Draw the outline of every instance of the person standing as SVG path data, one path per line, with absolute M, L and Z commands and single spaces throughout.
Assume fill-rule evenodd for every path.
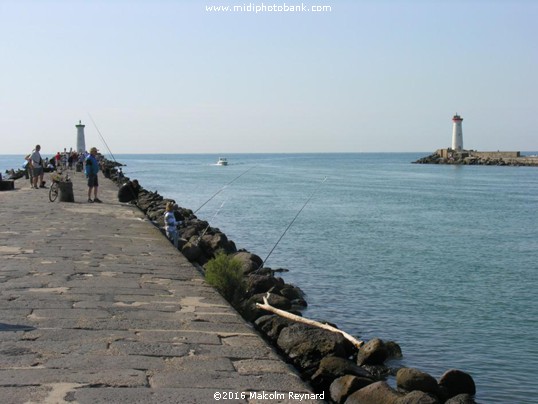
M 95 156 L 97 155 L 98 150 L 94 147 L 90 148 L 90 153 L 86 160 L 85 174 L 88 180 L 88 202 L 91 203 L 95 202 L 98 203 L 103 203 L 97 196 L 98 190 L 98 180 L 99 164 Z M 91 198 L 92 188 L 93 190 L 94 199 L 92 200 Z
M 169 202 L 166 204 L 164 217 L 165 231 L 167 236 L 173 243 L 176 249 L 178 247 L 178 223 L 176 220 L 174 212 L 175 210 L 175 205 L 173 202 Z
M 54 158 L 55 160 L 55 165 L 56 169 L 60 169 L 61 159 L 61 155 L 59 151 L 58 151 Z
M 44 184 L 43 177 L 44 170 L 43 169 L 43 162 L 42 158 L 40 154 L 40 149 L 41 149 L 40 145 L 36 145 L 35 149 L 32 153 L 30 157 L 29 162 L 31 164 L 33 176 L 33 181 L 32 188 L 38 189 L 38 178 L 39 180 L 39 188 L 46 188 Z

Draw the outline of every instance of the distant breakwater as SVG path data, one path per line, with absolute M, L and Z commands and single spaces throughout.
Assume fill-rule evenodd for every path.
M 464 150 L 458 151 L 450 149 L 438 149 L 437 151 L 428 156 L 419 159 L 413 162 L 417 164 L 438 164 L 461 165 L 477 165 L 500 166 L 533 166 L 538 167 L 538 156 L 521 156 L 519 152 L 505 152 L 501 151 L 493 152 L 482 152 L 471 150 Z
M 264 263 L 259 256 L 244 249 L 237 249 L 236 244 L 217 228 L 212 228 L 208 222 L 198 219 L 191 209 L 179 207 L 176 213 L 176 219 L 181 221 L 179 250 L 204 274 L 204 267 L 220 250 L 238 260 L 247 286 L 246 291 L 239 301 L 231 302 L 247 321 L 252 322 L 257 329 L 281 354 L 287 361 L 294 365 L 304 379 L 310 382 L 317 393 L 326 392 L 325 397 L 329 402 L 350 404 L 363 402 L 378 403 L 473 403 L 476 390 L 474 381 L 470 375 L 458 369 L 449 369 L 437 380 L 430 375 L 414 368 L 398 368 L 387 364 L 388 360 L 402 357 L 401 350 L 397 343 L 376 338 L 366 342 L 361 348 L 357 348 L 340 334 L 289 320 L 266 312 L 257 306 L 270 291 L 269 304 L 279 309 L 298 314 L 307 306 L 303 292 L 296 286 L 287 284 L 277 274 L 285 270 L 262 267 Z M 135 205 L 163 232 L 165 204 L 173 201 L 142 187 Z M 120 186 L 128 180 L 118 169 L 119 163 L 103 160 L 103 173 Z M 397 388 L 391 387 L 386 381 L 389 376 L 395 376 Z

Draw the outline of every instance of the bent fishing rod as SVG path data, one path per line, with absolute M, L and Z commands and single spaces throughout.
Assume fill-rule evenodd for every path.
M 289 224 L 282 234 L 269 253 L 263 261 L 260 267 L 261 268 L 263 268 L 267 260 L 271 255 L 282 239 L 286 233 L 291 227 L 299 215 L 307 205 L 314 195 L 321 187 L 323 184 L 327 179 L 327 177 L 325 177 L 318 186 L 314 190 L 301 208 L 297 213 L 293 219 Z
M 198 212 L 198 211 L 216 196 L 221 192 L 228 186 L 230 185 L 242 176 L 255 167 L 256 166 L 253 166 L 248 169 L 240 174 L 240 175 L 236 177 L 232 180 L 226 184 L 221 188 L 206 201 L 197 209 L 192 213 L 194 213 Z

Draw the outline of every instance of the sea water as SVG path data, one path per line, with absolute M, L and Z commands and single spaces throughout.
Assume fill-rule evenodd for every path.
M 334 322 L 342 329 L 365 340 L 375 337 L 396 341 L 402 348 L 404 358 L 394 365 L 417 367 L 437 378 L 449 368 L 458 368 L 471 374 L 477 386 L 477 401 L 483 403 L 535 403 L 538 391 L 534 376 L 538 371 L 538 311 L 535 297 L 538 284 L 538 167 L 416 165 L 411 162 L 429 153 L 381 154 L 227 154 L 229 166 L 217 166 L 218 155 L 115 155 L 116 159 L 126 165 L 123 170 L 127 176 L 138 179 L 143 187 L 175 200 L 181 206 L 196 210 L 196 215 L 222 231 L 240 248 L 244 248 L 267 260 L 265 266 L 290 269 L 282 278 L 302 288 L 310 307 L 303 313 L 306 317 Z M 0 168 L 10 168 L 4 155 Z

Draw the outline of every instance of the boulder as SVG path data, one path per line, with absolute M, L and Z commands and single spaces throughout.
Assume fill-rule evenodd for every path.
M 257 307 L 255 303 L 263 303 L 263 298 L 266 297 L 266 293 L 260 293 L 252 296 L 242 304 L 242 313 L 245 318 L 249 321 L 254 321 L 258 318 L 268 313 L 268 312 L 264 310 Z M 279 309 L 284 310 L 289 310 L 291 307 L 291 302 L 287 299 L 279 295 L 275 294 L 270 294 L 268 298 L 268 303 L 272 306 Z
M 318 369 L 311 378 L 312 384 L 322 390 L 329 390 L 331 383 L 339 377 L 346 375 L 356 376 L 369 379 L 371 383 L 375 382 L 369 372 L 355 364 L 354 362 L 346 358 L 328 356 L 321 359 Z
M 271 315 L 265 315 L 258 318 L 255 322 L 255 324 L 262 333 L 268 337 L 271 341 L 276 342 L 281 331 L 286 327 L 294 324 L 294 322 L 279 316 L 273 314 Z
M 299 288 L 293 285 L 287 284 L 282 287 L 282 288 L 280 292 L 281 295 L 289 299 L 290 300 L 304 300 L 304 292 Z
M 210 225 L 205 221 L 201 221 L 197 219 L 190 219 L 192 220 L 185 221 L 183 226 L 180 230 L 180 236 L 186 239 L 190 239 L 195 236 L 197 237 Z
M 317 369 L 320 362 L 323 358 L 330 355 L 344 358 L 348 358 L 353 351 L 353 345 L 341 335 L 341 334 L 303 324 L 297 323 L 285 328 L 281 331 L 277 341 L 277 346 L 301 369 L 314 372 Z
M 184 256 L 191 262 L 195 262 L 199 260 L 200 259 L 202 255 L 202 251 L 196 244 L 189 241 L 190 242 L 188 242 L 182 246 L 181 251 Z
M 383 365 L 385 361 L 388 357 L 388 351 L 383 341 L 378 338 L 374 338 L 361 347 L 358 354 L 357 358 L 357 362 L 359 366 L 366 365 Z
M 430 375 L 417 369 L 411 368 L 402 368 L 397 373 L 396 377 L 397 389 L 409 392 L 417 390 L 439 396 L 440 392 L 439 387 L 436 380 Z
M 398 392 L 393 389 L 384 381 L 380 381 L 369 385 L 351 394 L 345 402 L 345 404 L 396 404 L 396 401 L 401 397 Z
M 396 404 L 439 404 L 441 403 L 437 397 L 433 395 L 429 394 L 425 392 L 416 390 L 409 393 L 404 396 L 396 400 Z
M 162 227 L 164 224 L 164 219 L 165 207 L 153 210 L 151 209 L 146 212 L 146 214 L 151 221 L 156 222 Z
M 345 375 L 336 379 L 331 383 L 330 388 L 330 397 L 335 403 L 339 404 L 344 403 L 349 396 L 356 391 L 374 382 L 372 379 L 350 375 Z
M 272 276 L 255 275 L 251 274 L 246 277 L 247 289 L 247 296 L 251 296 L 256 294 L 269 292 L 279 294 L 280 290 L 284 287 L 284 281 L 280 278 L 276 278 Z
M 216 256 L 217 251 L 221 250 L 228 255 L 236 252 L 237 250 L 234 242 L 229 240 L 225 234 L 219 232 L 213 235 L 209 234 L 205 234 L 200 241 L 199 245 L 202 250 L 209 256 Z
M 453 397 L 446 401 L 445 402 L 444 404 L 476 404 L 475 400 L 470 395 L 466 394 L 460 394 L 458 395 Z
M 385 343 L 385 347 L 387 351 L 388 355 L 388 359 L 399 359 L 403 357 L 402 351 L 400 345 L 393 341 L 388 341 L 386 342 Z
M 249 252 L 245 251 L 239 251 L 232 256 L 237 259 L 241 262 L 242 266 L 243 273 L 246 275 L 260 268 L 263 264 L 263 260 L 258 256 Z
M 447 399 L 456 396 L 460 394 L 467 394 L 473 396 L 476 394 L 476 387 L 473 378 L 469 374 L 459 370 L 455 369 L 450 369 L 443 374 L 439 380 L 438 383 L 442 390 L 444 395 Z

